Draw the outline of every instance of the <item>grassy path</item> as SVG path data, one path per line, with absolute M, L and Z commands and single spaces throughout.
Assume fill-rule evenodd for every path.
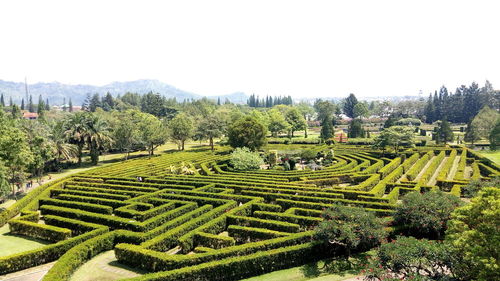
M 431 178 L 430 179 L 427 184 L 427 185 L 432 186 L 436 185 L 438 174 L 439 176 L 439 172 L 440 172 L 447 161 L 449 157 L 444 157 L 442 161 L 440 163 L 438 167 Z
M 416 182 L 418 182 L 422 176 L 431 164 L 436 156 L 433 156 L 426 164 L 422 169 L 415 179 L 413 180 Z
M 459 164 L 460 160 L 460 157 L 455 157 L 454 161 L 449 173 L 448 172 L 447 180 L 453 180 L 458 169 Z
M 8 223 L 0 228 L 0 257 L 18 253 L 39 248 L 45 245 L 50 244 L 50 242 L 38 239 L 28 237 L 20 235 L 13 235 L 9 233 L 9 228 Z

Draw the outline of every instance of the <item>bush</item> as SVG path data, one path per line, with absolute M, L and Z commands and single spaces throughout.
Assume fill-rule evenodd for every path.
M 341 251 L 349 258 L 351 250 L 367 250 L 379 244 L 386 236 L 383 221 L 372 213 L 366 211 L 360 208 L 352 208 L 341 205 L 334 204 L 333 207 L 326 209 L 322 215 L 324 221 L 319 224 L 316 229 L 315 239 L 329 245 L 334 252 Z
M 381 245 L 377 252 L 377 258 L 373 260 L 365 274 L 365 279 L 372 280 L 445 280 L 449 277 L 449 270 L 455 258 L 448 243 L 432 241 L 424 239 L 418 240 L 412 237 L 398 237 L 397 240 L 387 243 Z
M 263 160 L 258 153 L 249 151 L 251 150 L 243 146 L 243 148 L 236 148 L 231 155 L 230 163 L 236 171 L 237 170 L 241 171 L 248 170 L 256 170 L 260 169 L 260 166 L 264 164 Z
M 416 192 L 409 193 L 402 198 L 402 203 L 397 208 L 394 217 L 395 224 L 401 227 L 406 234 L 422 238 L 441 238 L 446 228 L 446 222 L 450 219 L 451 213 L 456 207 L 460 206 L 462 202 L 456 196 L 439 191 L 435 192 L 428 192 L 423 194 Z
M 500 249 L 499 245 L 500 237 L 500 233 L 498 230 L 500 219 L 500 188 L 496 187 L 488 187 L 479 192 L 478 197 L 472 199 L 472 203 L 456 209 L 451 215 L 451 219 L 449 222 L 449 227 L 446 233 L 446 240 L 451 243 L 455 251 L 459 254 L 461 261 L 453 270 L 465 280 L 500 280 L 500 268 L 499 263 Z

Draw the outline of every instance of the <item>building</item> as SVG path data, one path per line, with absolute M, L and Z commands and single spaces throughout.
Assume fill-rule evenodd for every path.
M 38 115 L 37 113 L 29 112 L 23 112 L 23 118 L 25 119 L 34 120 L 38 119 Z

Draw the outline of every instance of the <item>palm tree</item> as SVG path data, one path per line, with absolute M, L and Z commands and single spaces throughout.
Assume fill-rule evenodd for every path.
M 68 119 L 64 122 L 64 134 L 69 141 L 77 146 L 78 165 L 81 165 L 82 160 L 83 148 L 86 143 L 86 138 L 88 130 L 86 121 L 87 117 L 87 112 L 77 112 L 77 113 L 70 115 Z
M 78 151 L 76 146 L 72 144 L 68 143 L 67 137 L 65 133 L 65 122 L 63 121 L 52 123 L 51 128 L 51 132 L 50 137 L 52 141 L 56 156 L 55 159 L 55 163 L 58 165 L 61 159 L 68 160 L 78 155 Z
M 100 150 L 101 150 L 113 143 L 113 140 L 110 133 L 108 123 L 102 119 L 98 116 L 93 114 L 89 114 L 86 120 L 86 124 L 87 130 L 85 133 L 86 142 L 89 146 L 92 165 L 96 165 L 98 162 L 99 154 Z

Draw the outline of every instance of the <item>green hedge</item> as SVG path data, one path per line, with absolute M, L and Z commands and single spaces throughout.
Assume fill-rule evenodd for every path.
M 249 227 L 234 225 L 230 225 L 227 230 L 230 236 L 234 238 L 238 243 L 243 243 L 254 242 L 269 239 L 280 237 L 288 236 L 290 233 L 271 230 L 263 228 L 259 228 Z
M 58 199 L 54 199 L 48 198 L 50 199 L 40 199 L 39 206 L 48 205 L 63 207 L 65 207 L 82 210 L 92 212 L 110 215 L 111 214 L 113 213 L 113 208 L 109 206 L 104 206 L 96 204 L 90 203 L 62 200 Z
M 225 247 L 234 246 L 236 242 L 234 238 L 225 236 L 217 235 L 209 233 L 201 232 L 197 232 L 194 237 L 194 244 L 198 246 L 200 246 L 201 245 L 205 247 L 209 247 L 215 249 L 219 249 Z
M 9 221 L 10 233 L 23 235 L 53 242 L 56 242 L 70 238 L 72 233 L 69 229 L 49 225 L 34 223 L 36 222 L 26 221 L 18 219 Z

